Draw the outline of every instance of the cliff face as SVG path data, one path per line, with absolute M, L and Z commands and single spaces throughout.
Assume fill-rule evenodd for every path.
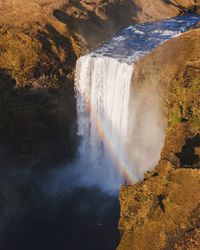
M 66 157 L 70 159 L 73 155 L 77 141 L 76 134 L 76 112 L 73 85 L 73 72 L 77 57 L 89 49 L 93 48 L 106 39 L 121 28 L 137 21 L 146 21 L 155 19 L 168 18 L 196 8 L 197 2 L 192 0 L 184 1 L 167 1 L 139 0 L 135 1 L 127 0 L 98 0 L 94 1 L 40 0 L 27 1 L 23 0 L 0 0 L 0 84 L 1 89 L 0 98 L 0 108 L 1 112 L 0 123 L 0 130 L 1 142 L 0 149 L 1 159 L 6 159 L 6 155 L 13 155 L 15 164 L 19 161 L 21 163 L 46 161 L 53 162 Z M 1 160 L 1 166 L 8 166 L 8 161 Z
M 0 121 L 1 149 L 1 167 L 12 165 L 30 164 L 43 165 L 47 161 L 53 164 L 61 159 L 66 155 L 68 159 L 73 156 L 76 143 L 76 112 L 74 96 L 74 92 L 72 84 L 72 72 L 76 61 L 75 49 L 70 39 L 69 32 L 65 25 L 57 21 L 51 13 L 55 7 L 59 7 L 62 5 L 53 1 L 4 1 L 1 6 L 0 31 L 1 36 L 0 43 L 0 73 L 1 99 L 0 103 L 1 117 Z M 14 159 L 10 159 L 7 155 L 12 155 Z
M 73 155 L 77 143 L 76 132 L 76 113 L 73 83 L 73 72 L 77 57 L 98 45 L 123 27 L 132 23 L 167 18 L 189 11 L 199 12 L 199 0 L 93 0 L 82 1 L 70 0 L 0 0 L 0 167 L 16 166 L 24 164 L 44 166 L 43 162 L 57 162 L 65 157 L 69 160 Z M 120 194 L 121 206 L 121 216 L 119 228 L 123 235 L 119 249 L 185 249 L 198 249 L 199 235 L 199 172 L 199 86 L 200 56 L 199 38 L 200 32 L 198 29 L 188 33 L 165 44 L 139 62 L 135 72 L 134 81 L 144 85 L 152 83 L 158 86 L 164 86 L 165 107 L 169 122 L 165 144 L 160 163 L 152 173 L 147 173 L 144 181 L 132 186 L 123 187 Z M 5 197 L 9 199 L 9 192 L 5 191 Z M 9 201 L 13 207 L 13 197 Z M 19 202 L 18 195 L 15 202 Z
M 199 203 L 200 195 L 199 191 L 200 185 L 200 173 L 199 169 L 200 165 L 200 115 L 199 111 L 200 105 L 200 29 L 194 29 L 164 44 L 138 62 L 133 79 L 135 90 L 144 89 L 150 85 L 154 86 L 157 91 L 162 90 L 163 105 L 168 119 L 168 127 L 166 133 L 165 144 L 162 153 L 160 162 L 153 172 L 146 173 L 144 180 L 133 186 L 123 186 L 120 192 L 121 212 L 121 218 L 119 224 L 119 229 L 122 234 L 122 239 L 118 249 L 141 249 L 155 250 L 158 249 L 199 249 L 200 245 L 199 214 L 200 216 Z

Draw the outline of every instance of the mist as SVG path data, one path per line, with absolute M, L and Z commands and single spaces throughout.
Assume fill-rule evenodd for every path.
M 129 112 L 129 135 L 127 139 L 127 152 L 129 161 L 137 173 L 137 177 L 136 181 L 143 179 L 145 172 L 153 170 L 156 166 L 160 159 L 162 149 L 164 145 L 165 136 L 167 124 L 166 116 L 164 111 L 163 96 L 162 90 L 154 85 L 144 86 L 140 86 L 138 90 L 134 85 L 134 80 L 132 83 Z

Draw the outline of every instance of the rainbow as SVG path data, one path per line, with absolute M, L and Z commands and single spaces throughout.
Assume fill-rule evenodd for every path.
M 87 102 L 88 104 L 87 111 L 90 115 L 91 120 L 94 122 L 97 128 L 97 132 L 99 136 L 102 140 L 109 151 L 111 157 L 118 170 L 124 178 L 125 184 L 133 184 L 141 178 L 134 168 L 124 156 L 121 149 L 120 145 L 118 145 L 113 141 L 111 136 L 111 132 L 108 125 L 106 124 L 105 123 L 99 115 L 96 110 L 95 105 L 92 104 L 92 102 L 91 98 L 88 98 Z

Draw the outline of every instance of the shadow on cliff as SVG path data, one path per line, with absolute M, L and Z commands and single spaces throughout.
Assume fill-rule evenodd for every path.
M 72 37 L 76 37 L 77 34 L 81 35 L 82 38 L 87 41 L 87 44 L 92 47 L 97 44 L 101 41 L 107 40 L 110 36 L 124 27 L 134 23 L 133 17 L 136 16 L 140 9 L 132 0 L 128 0 L 126 4 L 120 3 L 116 4 L 105 4 L 100 8 L 98 9 L 99 15 L 92 11 L 87 12 L 87 16 L 73 16 L 69 15 L 63 10 L 59 9 L 53 10 L 53 15 L 61 22 L 67 25 L 67 26 L 71 32 Z M 84 10 L 82 5 L 74 1 L 69 2 L 78 9 L 82 14 Z M 101 15 L 106 15 L 107 18 L 102 18 Z M 123 14 L 126 13 L 126 15 Z
M 186 7 L 185 7 L 177 2 L 174 2 L 170 0 L 163 0 L 164 3 L 165 1 L 165 3 L 173 6 L 179 9 L 180 9 L 181 14 L 197 13 L 198 9 L 196 5 L 195 7 L 195 5 L 190 8 Z
M 56 61 L 58 65 L 55 68 L 55 64 L 51 74 L 55 73 L 58 69 L 64 66 L 65 66 L 65 68 L 69 67 L 72 69 L 75 67 L 76 57 L 71 41 L 66 37 L 59 33 L 51 24 L 47 24 L 44 31 L 42 31 L 38 32 L 38 36 L 37 37 L 42 46 L 42 49 L 46 55 L 50 58 L 54 57 L 53 58 L 55 62 Z M 62 62 L 60 59 L 55 53 L 53 50 L 53 45 L 55 45 L 57 50 L 64 50 L 64 55 L 67 55 L 65 59 Z M 34 71 L 37 72 L 39 71 Z
M 180 162 L 180 166 L 191 168 L 200 168 L 200 136 L 198 133 L 197 135 L 187 140 L 185 144 L 182 148 L 182 151 L 178 153 L 175 154 L 179 160 Z
M 1 140 L 0 147 L 0 168 L 7 168 L 10 166 L 24 166 L 22 165 L 34 166 L 34 165 L 43 167 L 52 165 L 63 160 L 72 159 L 75 153 L 76 141 L 76 115 L 75 100 L 66 97 L 74 96 L 73 89 L 66 79 L 60 79 L 64 83 L 62 89 L 34 90 L 29 87 L 16 88 L 16 83 L 6 70 L 2 69 L 0 71 L 0 90 L 1 94 L 0 103 L 0 136 Z

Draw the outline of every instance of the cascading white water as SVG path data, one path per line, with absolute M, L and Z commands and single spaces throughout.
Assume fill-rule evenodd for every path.
M 125 158 L 125 154 L 124 150 L 126 145 L 128 122 L 128 107 L 130 90 L 130 83 L 133 70 L 133 66 L 109 57 L 95 57 L 92 55 L 86 55 L 78 60 L 76 68 L 76 82 L 77 100 L 78 122 L 78 134 L 82 139 L 78 154 L 87 156 L 86 157 L 82 157 L 83 161 L 93 167 L 98 174 L 98 179 L 101 178 L 104 182 L 106 178 L 109 186 L 114 187 L 119 186 L 122 181 L 122 175 L 118 173 L 118 172 L 114 166 L 115 156 L 110 154 L 114 153 L 120 154 L 120 159 L 122 162 Z
M 79 150 L 79 164 L 82 170 L 81 182 L 85 185 L 95 185 L 105 189 L 116 189 L 124 181 L 124 177 L 131 182 L 137 181 L 142 177 L 144 172 L 153 168 L 157 163 L 160 157 L 160 153 L 163 146 L 165 134 L 165 125 L 161 101 L 158 91 L 150 89 L 135 95 L 130 90 L 131 79 L 134 67 L 134 63 L 142 56 L 148 53 L 162 43 L 167 40 L 180 34 L 198 21 L 197 15 L 191 18 L 179 17 L 178 18 L 155 23 L 141 24 L 128 27 L 103 46 L 92 53 L 82 57 L 77 61 L 76 72 L 75 87 L 77 95 L 78 129 L 78 134 L 81 140 Z

